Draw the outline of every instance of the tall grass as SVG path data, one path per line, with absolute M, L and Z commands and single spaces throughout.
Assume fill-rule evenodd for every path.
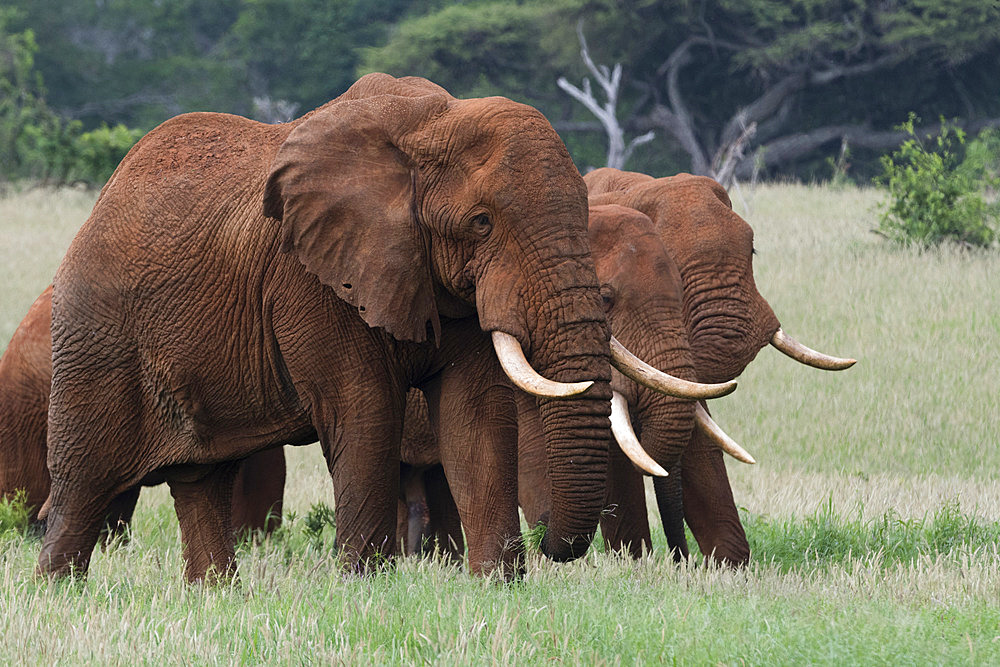
M 526 579 L 512 586 L 470 577 L 463 570 L 432 560 L 404 560 L 395 568 L 362 580 L 341 574 L 331 551 L 334 531 L 323 507 L 333 504 L 330 477 L 316 445 L 290 451 L 286 507 L 293 517 L 273 539 L 241 546 L 238 582 L 214 588 L 183 585 L 180 534 L 165 487 L 143 490 L 130 540 L 97 553 L 85 581 L 49 581 L 33 575 L 39 541 L 18 528 L 0 537 L 0 661 L 38 663 L 242 663 L 363 662 L 408 663 L 562 662 L 612 664 L 642 662 L 803 664 L 907 663 L 984 664 L 1000 662 L 1000 492 L 997 403 L 1000 336 L 999 256 L 944 249 L 920 254 L 887 246 L 874 234 L 876 191 L 780 185 L 758 188 L 743 212 L 756 230 L 756 280 L 787 331 L 815 348 L 860 359 L 856 367 L 841 373 L 816 372 L 765 349 L 742 377 L 739 391 L 713 405 L 716 419 L 758 457 L 758 465 L 729 467 L 754 554 L 748 570 L 734 573 L 692 563 L 675 566 L 664 555 L 665 539 L 654 530 L 655 554 L 637 563 L 596 551 L 575 563 L 559 566 L 530 553 Z M 52 274 L 75 229 L 88 215 L 93 193 L 31 191 L 0 202 L 0 349 Z

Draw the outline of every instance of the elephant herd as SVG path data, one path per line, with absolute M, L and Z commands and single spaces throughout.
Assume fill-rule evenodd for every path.
M 273 528 L 280 515 L 285 476 L 283 446 L 320 442 L 333 481 L 337 548 L 346 566 L 364 571 L 377 557 L 436 548 L 468 561 L 470 571 L 516 577 L 525 565 L 518 507 L 530 525 L 545 524 L 540 551 L 557 562 L 577 558 L 589 548 L 599 523 L 607 546 L 638 556 L 651 547 L 642 473 L 651 474 L 664 530 L 675 558 L 686 557 L 685 520 L 703 552 L 723 564 L 745 565 L 750 553 L 726 474 L 723 450 L 751 464 L 754 460 L 712 421 L 704 401 L 733 391 L 735 378 L 767 343 L 808 365 L 839 370 L 855 362 L 819 354 L 788 337 L 753 282 L 753 235 L 717 182 L 689 174 L 660 178 L 605 168 L 581 177 L 555 130 L 536 109 L 503 98 L 457 99 L 425 79 L 371 73 L 334 100 L 292 122 L 270 126 L 223 113 L 191 113 L 167 121 L 138 141 L 110 178 L 47 289 L 36 301 L 0 359 L 0 494 L 23 489 L 46 529 L 37 568 L 45 574 L 84 572 L 101 533 L 128 523 L 142 485 L 168 483 L 179 521 L 188 580 L 231 574 L 236 531 Z

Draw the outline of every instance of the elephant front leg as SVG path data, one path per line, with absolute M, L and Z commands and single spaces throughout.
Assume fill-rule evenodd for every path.
M 236 461 L 213 466 L 204 474 L 193 475 L 179 473 L 168 476 L 167 481 L 174 500 L 176 513 L 179 521 L 186 565 L 185 576 L 189 582 L 202 581 L 216 582 L 232 577 L 235 573 L 234 536 L 232 530 L 232 499 L 234 481 L 240 462 Z
M 334 486 L 336 533 L 336 546 L 346 567 L 362 574 L 392 562 L 397 548 L 397 507 L 399 495 L 399 458 L 403 408 L 403 395 L 379 398 L 370 392 L 364 401 L 356 401 L 350 406 L 344 406 L 330 422 L 338 426 L 317 427 Z
M 494 355 L 488 349 L 484 354 L 466 356 L 449 365 L 425 389 L 431 421 L 438 438 L 444 470 L 465 531 L 470 571 L 484 575 L 496 571 L 506 580 L 520 577 L 524 569 L 524 550 L 517 510 L 517 425 L 512 390 L 503 379 Z
M 745 565 L 749 562 L 750 550 L 729 483 L 722 451 L 716 446 L 700 430 L 695 429 L 690 443 L 682 456 L 682 482 L 684 517 L 703 554 L 713 558 L 718 564 L 736 567 Z
M 633 558 L 641 558 L 644 549 L 650 552 L 651 542 L 649 525 L 645 499 L 643 477 L 618 446 L 611 446 L 609 450 L 609 467 L 606 506 L 600 520 L 600 525 L 605 544 L 609 550 L 627 553 Z
M 442 466 L 435 465 L 426 470 L 423 476 L 425 485 L 430 522 L 429 530 L 436 548 L 451 561 L 460 563 L 464 556 L 465 544 L 459 512 Z

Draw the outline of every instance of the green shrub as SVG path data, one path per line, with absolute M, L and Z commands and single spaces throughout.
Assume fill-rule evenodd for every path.
M 319 503 L 313 504 L 304 518 L 304 533 L 311 539 L 318 541 L 321 537 L 325 527 L 328 526 L 335 529 L 335 511 L 324 503 Z
M 93 184 L 102 184 L 108 180 L 120 162 L 129 150 L 144 134 L 143 130 L 131 129 L 121 124 L 110 127 L 103 123 L 100 128 L 77 135 L 73 142 L 73 167 L 70 173 L 70 180 L 78 180 Z
M 913 128 L 918 117 L 911 113 L 908 120 L 899 127 L 910 136 L 894 153 L 881 157 L 884 173 L 879 180 L 889 187 L 889 199 L 880 216 L 880 225 L 877 231 L 893 241 L 927 247 L 949 240 L 972 246 L 990 246 L 997 237 L 996 222 L 1000 214 L 997 202 L 987 202 L 983 192 L 1000 184 L 996 171 L 998 142 L 995 134 L 986 133 L 968 146 L 962 161 L 959 156 L 966 143 L 965 132 L 943 121 L 938 136 L 921 138 Z
M 0 499 L 0 538 L 7 538 L 13 536 L 22 536 L 28 533 L 30 526 L 29 518 L 31 509 L 26 503 L 26 492 L 22 489 L 18 489 L 12 497 Z

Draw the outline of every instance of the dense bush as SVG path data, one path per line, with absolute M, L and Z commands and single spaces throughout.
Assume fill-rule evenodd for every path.
M 23 536 L 29 532 L 29 520 L 31 509 L 26 503 L 26 494 L 23 489 L 19 489 L 10 497 L 0 498 L 0 539 L 16 536 Z
M 34 68 L 34 57 L 38 48 L 32 31 L 11 32 L 7 28 L 8 23 L 18 17 L 16 12 L 0 9 L 0 181 L 11 181 L 25 178 L 58 183 L 77 182 L 100 186 L 108 179 L 118 163 L 143 132 L 118 125 L 110 128 L 106 125 L 84 133 L 80 121 L 66 121 L 49 108 L 44 97 L 45 90 L 40 76 Z
M 940 133 L 936 136 L 919 137 L 913 126 L 918 119 L 912 113 L 908 120 L 899 127 L 910 136 L 895 152 L 880 158 L 884 172 L 880 180 L 889 188 L 889 198 L 880 217 L 879 232 L 897 242 L 929 247 L 948 240 L 974 246 L 990 246 L 997 237 L 997 221 L 1000 216 L 1000 206 L 997 201 L 990 202 L 987 198 L 1000 183 L 996 168 L 1000 161 L 1000 137 L 993 131 L 985 132 L 966 146 L 966 133 L 942 120 Z

